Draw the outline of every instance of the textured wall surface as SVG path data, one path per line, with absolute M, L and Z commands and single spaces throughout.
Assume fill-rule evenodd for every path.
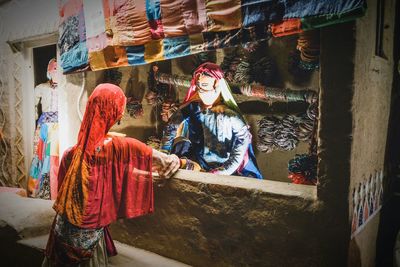
M 237 188 L 233 186 L 216 185 L 172 179 L 164 187 L 156 187 L 155 194 L 155 214 L 130 220 L 124 220 L 112 225 L 112 232 L 113 238 L 125 243 L 140 247 L 194 266 L 321 266 L 322 256 L 319 249 L 321 243 L 325 242 L 320 235 L 322 225 L 319 216 L 320 207 L 318 202 L 297 197 L 289 197 L 274 195 L 259 191 Z
M 318 167 L 318 176 L 319 180 L 318 191 L 319 199 L 324 202 L 325 209 L 321 217 L 325 227 L 324 238 L 330 241 L 321 243 L 327 266 L 346 266 L 348 241 L 350 234 L 348 218 L 348 195 L 350 175 L 350 165 L 352 134 L 352 104 L 354 73 L 354 61 L 355 41 L 354 22 L 324 28 L 321 32 L 321 78 L 319 130 L 318 135 L 319 140 L 318 147 L 319 162 Z
M 365 17 L 357 21 L 355 63 L 355 76 L 353 106 L 353 138 L 351 160 L 351 175 L 349 197 L 349 209 L 353 211 L 352 200 L 353 189 L 357 187 L 359 183 L 367 179 L 376 171 L 384 170 L 384 166 L 390 109 L 393 75 L 393 51 L 395 8 L 395 0 L 385 1 L 385 8 L 383 34 L 383 49 L 385 58 L 375 55 L 375 47 L 377 12 L 375 1 L 368 1 L 369 8 Z M 357 262 L 364 266 L 375 266 L 376 239 L 378 230 L 379 220 L 379 215 L 368 222 L 363 230 L 351 242 L 350 260 Z
M 0 27 L 1 31 L 0 37 L 2 40 L 13 41 L 18 41 L 25 40 L 53 33 L 58 31 L 58 1 L 40 0 L 31 1 L 29 0 L 13 0 L 0 6 L 0 16 L 2 19 L 2 23 Z
M 11 174 L 12 176 L 11 165 L 9 160 L 11 157 L 10 136 L 11 124 L 9 114 L 10 101 L 9 90 L 8 91 L 9 86 L 6 66 L 7 60 L 5 53 L 0 53 L 0 182 L 3 186 L 7 184 L 11 184 Z M 5 45 L 0 45 L 0 48 L 3 52 L 5 49 Z
M 0 80 L 4 86 L 1 86 L 2 94 L 0 101 L 3 108 L 4 115 L 3 119 L 7 127 L 3 127 L 4 141 L 2 144 L 0 159 L 0 168 L 5 171 L 0 171 L 0 178 L 5 185 L 12 186 L 26 186 L 26 168 L 31 157 L 25 155 L 26 150 L 25 145 L 24 134 L 25 128 L 23 120 L 26 114 L 24 114 L 24 98 L 26 90 L 33 88 L 33 83 L 31 88 L 24 88 L 24 83 L 27 79 L 26 71 L 30 63 L 28 59 L 24 57 L 23 47 L 18 43 L 16 47 L 22 51 L 14 54 L 11 49 L 6 43 L 8 41 L 12 42 L 27 41 L 45 36 L 58 31 L 58 21 L 57 2 L 44 0 L 35 1 L 23 0 L 14 0 L 1 5 L 0 10 L 1 23 L 0 24 L 0 61 L 3 67 Z M 1 161 L 6 157 L 8 161 Z

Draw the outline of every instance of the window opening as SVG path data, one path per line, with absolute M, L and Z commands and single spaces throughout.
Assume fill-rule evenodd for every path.
M 195 69 L 204 62 L 215 62 L 222 70 L 244 119 L 250 128 L 252 139 L 252 146 L 259 169 L 264 179 L 285 182 L 312 185 L 317 185 L 316 169 L 317 161 L 316 153 L 317 141 L 316 135 L 318 111 L 319 31 L 300 33 L 297 38 L 285 37 L 260 44 L 250 44 L 248 48 L 239 47 L 209 52 L 132 68 L 119 68 L 103 71 L 103 82 L 115 83 L 125 90 L 128 99 L 127 110 L 120 124 L 114 126 L 113 131 L 121 131 L 158 149 L 165 149 L 159 145 L 165 138 L 165 130 L 172 127 L 182 135 L 172 138 L 171 146 L 175 145 L 183 151 L 182 158 L 190 158 L 190 144 L 199 140 L 185 142 L 191 126 L 186 124 L 171 125 L 169 121 L 172 115 L 181 107 L 188 92 Z M 210 75 L 202 75 L 195 85 L 201 89 L 202 99 L 210 98 L 217 90 L 209 83 Z M 200 165 L 186 160 L 183 164 L 188 169 L 198 170 Z M 214 146 L 222 151 L 210 151 L 222 156 L 225 144 Z M 213 141 L 202 148 L 207 151 L 212 149 Z M 229 175 L 250 177 L 236 172 Z M 227 140 L 226 144 L 228 148 L 231 143 Z M 194 93 L 188 97 L 196 97 Z M 229 109 L 236 109 L 232 105 Z M 203 128 L 211 126 L 202 125 Z

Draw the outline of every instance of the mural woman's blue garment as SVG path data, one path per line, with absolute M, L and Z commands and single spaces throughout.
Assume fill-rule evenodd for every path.
M 176 112 L 171 119 L 170 124 L 165 128 L 162 144 L 162 149 L 170 152 L 172 151 L 180 156 L 187 156 L 198 163 L 204 170 L 209 171 L 218 170 L 218 174 L 231 175 L 236 175 L 252 177 L 262 179 L 262 175 L 258 169 L 251 142 L 251 135 L 248 127 L 238 114 L 224 105 L 220 105 L 213 108 L 202 111 L 198 102 L 192 102 Z M 185 155 L 181 155 L 178 149 L 174 148 L 174 139 L 184 137 L 191 146 L 189 154 L 187 146 L 180 144 L 185 151 Z

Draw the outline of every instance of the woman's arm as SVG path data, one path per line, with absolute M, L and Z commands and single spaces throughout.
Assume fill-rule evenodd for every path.
M 175 154 L 169 155 L 166 154 L 157 150 L 153 149 L 152 151 L 153 165 L 155 170 L 159 173 L 160 177 L 165 178 L 169 178 L 179 169 L 180 165 L 180 161 L 178 157 Z

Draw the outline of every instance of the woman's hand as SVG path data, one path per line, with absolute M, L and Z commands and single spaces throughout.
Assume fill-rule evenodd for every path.
M 178 157 L 176 155 L 172 154 L 173 155 L 168 155 L 157 150 L 153 149 L 153 169 L 157 171 L 160 177 L 168 179 L 169 178 L 179 169 L 180 165 L 180 161 Z

